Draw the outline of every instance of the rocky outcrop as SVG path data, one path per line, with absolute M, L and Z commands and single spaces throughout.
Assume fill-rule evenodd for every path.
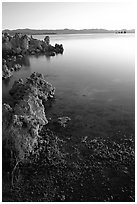
M 2 66 L 2 78 L 5 79 L 10 78 L 13 74 L 13 70 L 11 70 L 13 69 L 9 70 L 6 64 L 5 64 L 3 65 Z
M 41 51 L 42 51 L 42 42 L 39 40 L 35 39 L 31 36 L 29 43 L 29 52 L 31 55 L 33 51 L 34 53 L 38 50 L 37 49 Z
M 21 69 L 21 65 L 19 64 L 14 64 L 13 68 L 15 72 L 16 71 Z
M 62 44 L 58 45 L 60 44 L 55 44 L 55 52 L 58 53 L 63 53 L 64 49 L 63 50 L 63 45 Z
M 48 47 L 50 44 L 50 40 L 49 36 L 46 36 L 44 39 L 44 41 Z
M 21 100 L 24 96 L 30 94 L 31 92 L 34 96 L 38 96 L 43 102 L 43 103 L 49 99 L 54 97 L 55 89 L 50 83 L 46 82 L 44 76 L 42 74 L 36 73 L 35 72 L 28 78 L 27 79 L 26 83 L 24 83 L 22 79 L 20 79 L 17 81 L 15 81 L 9 93 L 11 94 L 14 100 L 15 101 L 17 102 Z
M 21 69 L 21 64 L 17 63 L 17 58 L 20 59 L 24 56 L 31 55 L 37 55 L 44 54 L 47 56 L 55 56 L 55 55 L 60 53 L 62 54 L 64 50 L 62 44 L 61 45 L 55 44 L 55 46 L 52 46 L 50 43 L 50 37 L 48 36 L 47 35 L 44 39 L 44 41 L 36 39 L 34 39 L 31 35 L 31 37 L 17 33 L 13 36 L 11 36 L 7 33 L 4 33 L 2 36 L 2 54 L 3 60 L 2 65 L 3 63 L 2 70 L 2 75 L 3 79 L 6 79 L 12 76 L 13 75 L 13 71 L 17 71 L 17 70 Z
M 2 78 L 5 79 L 9 78 L 13 75 L 14 71 L 20 70 L 22 66 L 21 64 L 17 63 L 16 62 L 17 58 L 16 60 L 16 56 L 12 56 L 12 57 L 7 59 L 7 60 L 3 58 L 2 61 Z
M 45 37 L 43 41 L 41 40 L 35 39 L 31 36 L 30 38 L 29 36 L 17 33 L 13 36 L 11 36 L 7 33 L 4 33 L 2 36 L 2 50 L 4 54 L 5 52 L 12 55 L 18 55 L 23 54 L 23 55 L 27 53 L 30 54 L 36 54 L 43 53 L 49 56 L 53 56 L 56 54 L 63 53 L 63 46 L 61 45 L 55 44 L 55 46 L 52 46 L 50 43 L 50 37 L 48 36 Z
M 10 152 L 14 152 L 17 161 L 27 162 L 28 156 L 33 153 L 34 149 L 37 145 L 37 143 L 39 136 L 39 132 L 42 128 L 42 127 L 48 123 L 45 112 L 44 102 L 48 100 L 54 96 L 55 90 L 52 85 L 46 82 L 42 74 L 34 73 L 26 80 L 25 84 L 21 79 L 15 82 L 13 86 L 10 91 L 10 93 L 13 99 L 14 103 L 13 107 L 11 107 L 7 104 L 3 104 L 3 139 L 4 145 Z
M 54 125 L 57 125 L 58 128 L 59 126 L 64 128 L 67 127 L 67 126 L 69 122 L 70 121 L 72 120 L 68 117 L 62 116 L 64 117 L 60 117 L 58 118 L 54 121 L 53 122 Z
M 5 120 L 3 120 L 3 143 L 6 144 L 2 147 L 4 148 L 12 154 L 13 154 L 16 159 L 16 161 L 19 161 L 26 162 L 28 157 L 31 153 L 33 153 L 34 148 L 37 146 L 37 140 L 39 127 L 47 123 L 47 121 L 44 112 L 44 108 L 41 103 L 41 101 L 33 98 L 29 98 L 29 100 L 24 100 L 21 104 L 17 105 L 15 109 L 10 107 L 6 104 L 3 105 L 3 118 L 5 118 Z M 20 110 L 23 108 L 19 106 L 24 104 L 26 107 L 24 113 Z M 38 110 L 41 117 L 38 117 L 36 109 Z M 28 107 L 32 108 L 30 109 L 32 110 L 28 110 Z M 32 113 L 35 108 L 35 111 L 32 115 Z

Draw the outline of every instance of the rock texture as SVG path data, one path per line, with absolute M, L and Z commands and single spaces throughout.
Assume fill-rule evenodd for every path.
M 27 79 L 26 83 L 24 83 L 22 79 L 18 79 L 20 80 L 14 82 L 13 86 L 10 91 L 9 93 L 11 94 L 13 98 L 16 102 L 21 100 L 25 95 L 29 95 L 32 94 L 34 96 L 39 96 L 37 97 L 43 101 L 43 103 L 49 99 L 54 97 L 55 89 L 50 83 L 46 82 L 44 76 L 42 74 L 36 73 L 35 72 L 28 78 Z
M 20 70 L 22 66 L 22 63 L 18 63 L 18 60 L 22 58 L 24 55 L 24 57 L 30 55 L 37 55 L 44 54 L 47 56 L 54 56 L 59 53 L 62 54 L 64 50 L 62 45 L 56 44 L 53 47 L 50 43 L 50 37 L 48 36 L 45 37 L 43 41 L 41 40 L 35 39 L 31 36 L 30 38 L 29 36 L 18 33 L 17 32 L 14 36 L 10 36 L 8 33 L 4 33 L 3 35 L 2 33 L 2 66 L 2 78 L 5 79 L 6 79 L 12 76 L 14 72 Z
M 39 132 L 43 126 L 47 124 L 48 122 L 46 118 L 45 112 L 45 108 L 43 103 L 49 99 L 54 96 L 55 89 L 52 86 L 52 85 L 45 81 L 43 75 L 37 73 L 33 73 L 27 80 L 25 84 L 21 79 L 15 82 L 13 86 L 10 91 L 10 93 L 14 101 L 14 107 L 11 108 L 8 104 L 3 104 L 3 140 L 6 147 L 16 155 L 16 159 L 23 162 L 27 161 L 28 156 L 33 153 L 34 148 L 37 146 L 38 136 L 39 138 Z
M 50 38 L 49 36 L 45 36 L 44 40 L 42 40 L 34 39 L 32 36 L 30 37 L 26 35 L 20 34 L 22 33 L 17 33 L 13 36 L 11 36 L 7 33 L 4 33 L 2 36 L 2 51 L 3 53 L 7 53 L 13 55 L 18 55 L 23 54 L 23 55 L 27 53 L 30 54 L 36 54 L 43 53 L 48 55 L 53 56 L 56 54 L 60 53 L 62 54 L 64 49 L 62 45 L 55 44 L 55 46 L 52 46 L 50 43 Z
M 2 78 L 5 79 L 10 78 L 13 74 L 13 70 L 9 70 L 7 65 L 5 64 L 3 65 L 2 66 Z
M 62 127 L 64 127 L 65 128 L 70 120 L 72 120 L 68 117 L 64 117 L 66 116 L 62 117 L 59 117 L 56 122 L 56 123 Z

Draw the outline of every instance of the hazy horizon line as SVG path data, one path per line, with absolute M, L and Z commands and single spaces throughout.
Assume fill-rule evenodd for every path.
M 14 29 L 9 28 L 5 28 L 1 30 L 16 30 L 21 29 L 36 30 L 89 30 L 93 29 L 108 30 L 135 30 L 135 28 L 123 28 L 115 29 L 117 28 L 112 29 L 104 28 L 84 28 L 80 29 L 70 28 L 53 28 L 55 29 L 49 28 L 42 28 L 44 29 L 38 28 L 12 28 Z

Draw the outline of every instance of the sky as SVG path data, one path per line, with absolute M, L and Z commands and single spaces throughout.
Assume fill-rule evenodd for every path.
M 73 29 L 90 29 L 94 28 L 115 29 L 124 29 L 122 28 L 130 29 L 135 28 L 135 11 L 134 7 L 136 7 L 132 1 L 130 2 L 72 2 L 2 2 L 2 29 L 16 29 L 20 28 L 41 29 L 66 29 L 64 28 Z

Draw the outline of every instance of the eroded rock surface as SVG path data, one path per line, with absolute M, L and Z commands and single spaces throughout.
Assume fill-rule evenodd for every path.
M 6 64 L 5 64 L 3 65 L 2 66 L 2 78 L 5 79 L 10 78 L 13 74 L 12 70 L 9 70 Z
M 20 79 L 17 81 L 15 81 L 10 91 L 10 93 L 13 98 L 16 102 L 21 100 L 25 95 L 29 95 L 30 93 L 34 96 L 39 96 L 37 97 L 43 101 L 43 103 L 49 99 L 54 97 L 55 89 L 51 84 L 47 82 L 42 74 L 36 73 L 34 72 L 27 80 L 25 84 L 22 79 Z
M 45 36 L 44 40 L 39 40 L 32 37 L 33 36 L 29 37 L 28 35 L 24 35 L 20 33 L 17 33 L 13 36 L 9 35 L 8 33 L 4 33 L 2 36 L 2 49 L 3 53 L 13 54 L 18 55 L 23 54 L 23 55 L 27 53 L 30 54 L 44 53 L 48 55 L 53 56 L 56 54 L 61 53 L 62 55 L 64 48 L 63 50 L 63 46 L 58 44 L 55 44 L 55 46 L 52 46 L 50 43 L 50 38 L 49 36 Z
M 65 127 L 69 124 L 68 123 L 71 119 L 68 117 L 64 117 L 66 116 L 62 117 L 59 117 L 56 122 L 56 123 L 62 127 L 66 128 Z
M 5 143 L 10 150 L 14 151 L 17 159 L 25 162 L 27 158 L 30 153 L 33 153 L 34 148 L 37 146 L 37 142 L 41 128 L 48 123 L 45 113 L 45 108 L 43 102 L 54 96 L 55 88 L 51 87 L 53 86 L 47 82 L 46 82 L 43 75 L 37 73 L 33 73 L 27 80 L 24 84 L 22 79 L 16 81 L 10 91 L 11 96 L 13 97 L 14 102 L 14 107 L 11 108 L 8 104 L 3 104 L 3 139 Z M 10 146 L 8 144 L 10 140 Z

